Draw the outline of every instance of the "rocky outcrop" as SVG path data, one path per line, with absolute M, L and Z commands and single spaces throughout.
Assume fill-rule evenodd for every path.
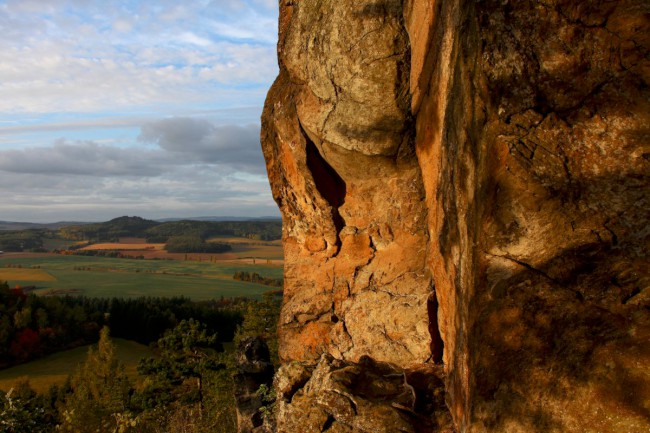
M 444 389 L 441 379 L 441 366 L 430 366 L 407 372 L 391 364 L 378 362 L 364 356 L 356 363 L 337 360 L 325 354 L 313 369 L 299 364 L 285 365 L 277 377 L 276 388 L 280 393 L 278 401 L 282 430 L 297 432 L 372 432 L 377 433 L 408 432 L 451 431 L 451 419 L 444 401 Z M 300 377 L 300 386 L 298 390 L 292 385 L 296 377 Z
M 270 90 L 263 116 L 262 142 L 273 193 L 284 217 L 285 297 L 279 328 L 282 368 L 276 377 L 279 390 L 278 431 L 376 431 L 363 420 L 384 414 L 388 431 L 444 431 L 448 415 L 458 432 L 645 431 L 650 427 L 650 279 L 649 263 L 650 119 L 650 6 L 643 0 L 581 2 L 573 0 L 514 1 L 460 1 L 392 0 L 347 2 L 301 0 L 280 2 L 280 75 Z M 401 401 L 417 371 L 431 389 L 414 400 Z M 444 415 L 435 397 L 444 389 L 449 414 Z M 367 381 L 384 384 L 368 391 L 354 384 Z M 309 419 L 309 430 L 294 430 L 299 419 Z M 378 389 L 393 390 L 382 396 Z
M 280 355 L 283 360 L 317 361 L 323 353 L 354 362 L 365 355 L 406 367 L 426 362 L 430 356 L 427 303 L 433 289 L 432 275 L 426 270 L 427 221 L 422 180 L 413 145 L 414 134 L 408 86 L 409 44 L 399 1 L 380 5 L 369 2 L 300 2 L 283 6 L 282 38 L 279 45 L 282 73 L 271 90 L 264 117 L 265 149 L 274 195 L 281 204 L 284 217 L 285 277 L 285 302 L 281 315 Z
M 237 344 L 236 359 L 236 366 L 237 370 L 233 377 L 238 429 L 239 433 L 267 433 L 273 430 L 266 422 L 260 409 L 266 404 L 259 392 L 261 386 L 271 387 L 274 374 L 274 367 L 270 360 L 270 353 L 267 345 L 260 337 L 246 337 Z

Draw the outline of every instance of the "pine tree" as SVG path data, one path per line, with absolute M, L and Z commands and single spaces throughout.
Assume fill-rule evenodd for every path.
M 86 360 L 77 370 L 71 379 L 72 392 L 67 398 L 62 411 L 63 424 L 60 430 L 83 433 L 88 432 L 108 432 L 119 431 L 118 421 L 129 417 L 128 410 L 129 393 L 131 388 L 128 378 L 124 372 L 124 367 L 117 358 L 115 352 L 115 347 L 109 337 L 109 329 L 105 327 L 101 330 L 100 338 L 97 348 L 90 348 Z

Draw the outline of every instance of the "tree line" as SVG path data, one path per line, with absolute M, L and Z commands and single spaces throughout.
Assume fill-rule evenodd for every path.
M 85 362 L 70 375 L 63 386 L 52 386 L 45 395 L 36 394 L 27 382 L 20 383 L 15 389 L 0 391 L 0 431 L 8 433 L 28 432 L 39 433 L 50 433 L 55 431 L 85 433 L 97 432 L 144 433 L 179 432 L 188 433 L 206 433 L 211 432 L 234 433 L 236 429 L 236 416 L 234 404 L 234 354 L 224 352 L 220 343 L 223 339 L 220 334 L 210 331 L 207 325 L 197 319 L 183 319 L 170 329 L 152 345 L 157 356 L 143 359 L 138 364 L 138 378 L 134 381 L 124 374 L 124 368 L 115 355 L 115 348 L 109 337 L 109 327 L 102 328 L 98 345 L 90 349 Z M 277 297 L 268 294 L 261 302 L 247 302 L 242 324 L 237 329 L 235 336 L 236 342 L 252 334 L 267 340 L 277 362 L 277 338 L 275 332 L 280 303 Z
M 23 252 L 21 251 L 46 252 L 44 239 L 60 239 L 72 241 L 103 242 L 117 242 L 120 238 L 129 237 L 145 238 L 149 243 L 172 243 L 172 249 L 175 242 L 183 241 L 194 249 L 181 252 L 225 252 L 228 244 L 205 242 L 212 237 L 239 237 L 267 241 L 281 239 L 281 221 L 196 221 L 190 220 L 167 222 L 162 223 L 137 217 L 128 217 L 124 216 L 102 223 L 64 226 L 58 229 L 31 229 L 0 231 L 0 251 Z M 68 245 L 68 250 L 75 247 Z M 78 249 L 84 245 L 77 245 Z M 207 251 L 200 251 L 207 248 Z
M 224 298 L 217 300 L 196 302 L 184 297 L 167 298 L 145 297 L 134 299 L 110 298 L 90 298 L 74 296 L 52 297 L 40 297 L 33 294 L 26 294 L 20 289 L 10 289 L 7 283 L 0 281 L 0 368 L 26 362 L 55 352 L 96 342 L 102 327 L 109 326 L 113 331 L 113 336 L 148 344 L 156 340 L 167 330 L 177 325 L 180 321 L 192 318 L 203 322 L 211 332 L 218 332 L 220 341 L 232 341 L 237 328 L 241 323 L 248 304 L 254 301 L 244 298 Z
M 199 238 L 203 240 L 216 236 L 223 236 L 244 237 L 259 240 L 275 240 L 281 238 L 281 221 L 201 221 L 187 220 L 167 222 L 160 222 L 144 219 L 140 217 L 130 217 L 124 216 L 102 223 L 67 226 L 59 229 L 59 235 L 65 239 L 78 241 L 85 240 L 95 242 L 114 242 L 123 237 L 139 237 L 146 238 L 147 242 L 154 243 L 165 243 L 172 237 L 178 236 Z
M 28 251 L 39 251 L 44 249 L 44 239 L 55 236 L 56 231 L 44 229 L 24 229 L 26 230 L 8 231 L 0 231 L 0 251 L 13 251 L 17 252 Z

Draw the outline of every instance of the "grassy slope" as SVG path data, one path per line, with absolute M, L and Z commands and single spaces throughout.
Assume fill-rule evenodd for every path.
M 36 285 L 39 289 L 35 293 L 43 294 L 52 289 L 77 290 L 76 294 L 93 297 L 185 296 L 197 300 L 211 299 L 221 297 L 245 296 L 259 298 L 262 293 L 270 289 L 266 286 L 232 280 L 232 275 L 237 271 L 257 272 L 262 275 L 277 278 L 282 277 L 282 268 L 278 266 L 262 265 L 228 262 L 207 263 L 160 260 L 156 261 L 150 260 L 117 259 L 98 257 L 68 256 L 52 256 L 37 258 L 0 258 L 0 269 L 8 264 L 21 265 L 24 269 L 33 266 L 40 266 L 40 271 L 45 271 L 57 279 L 53 281 L 10 280 L 9 284 Z M 91 270 L 74 270 L 80 268 Z
M 18 381 L 28 377 L 32 387 L 38 392 L 46 392 L 52 384 L 62 385 L 67 377 L 79 364 L 85 360 L 89 346 L 83 346 L 68 351 L 60 352 L 32 362 L 0 371 L 0 390 L 8 391 Z M 137 376 L 136 367 L 139 359 L 153 355 L 148 347 L 132 341 L 120 339 L 113 339 L 117 349 L 117 356 L 125 365 L 125 371 L 133 380 Z

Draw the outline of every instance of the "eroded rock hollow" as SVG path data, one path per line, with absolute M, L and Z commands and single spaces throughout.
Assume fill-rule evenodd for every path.
M 648 198 L 650 187 L 650 5 L 646 0 L 608 1 L 544 0 L 540 1 L 326 0 L 281 0 L 278 53 L 281 72 L 268 95 L 262 121 L 262 144 L 274 197 L 282 211 L 285 258 L 284 301 L 279 325 L 281 368 L 276 375 L 278 432 L 646 432 L 650 427 L 650 205 Z

